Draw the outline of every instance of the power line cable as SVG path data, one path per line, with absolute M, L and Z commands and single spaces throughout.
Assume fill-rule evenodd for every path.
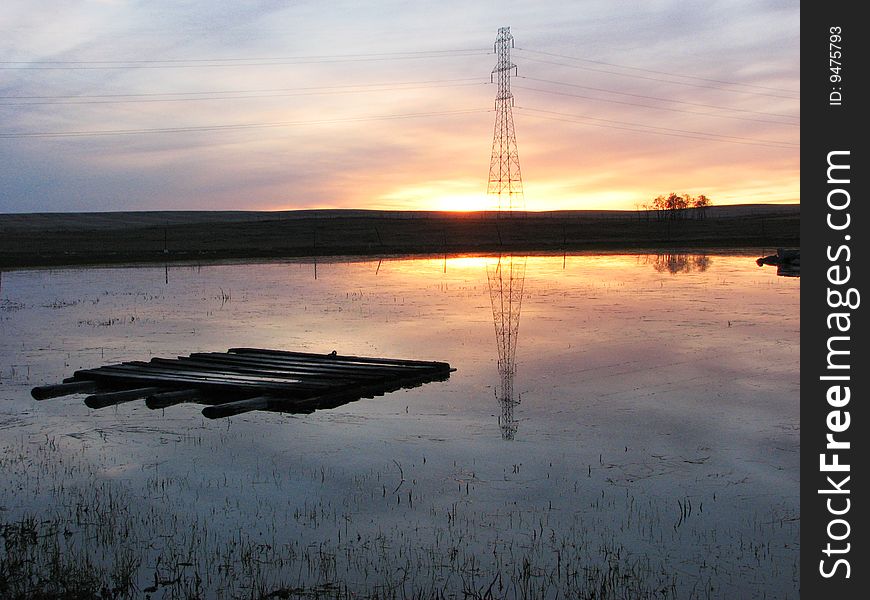
M 554 80 L 523 76 L 521 75 L 516 78 L 576 88 L 602 92 L 624 96 L 668 102 L 677 104 L 737 112 L 796 119 L 800 118 L 792 115 L 724 106 L 711 104 L 692 102 L 654 96 L 609 90 L 610 89 L 587 86 Z
M 202 62 L 269 61 L 307 59 L 341 59 L 365 57 L 389 57 L 403 55 L 431 55 L 448 54 L 460 52 L 483 52 L 493 54 L 488 48 L 463 48 L 461 49 L 427 50 L 423 51 L 405 51 L 378 53 L 343 54 L 331 55 L 305 55 L 261 57 L 233 57 L 189 59 L 143 59 L 121 60 L 89 60 L 77 61 L 51 60 L 29 61 L 0 61 L 0 64 L 32 64 L 36 63 L 47 64 L 126 64 L 149 63 L 193 63 Z
M 119 93 L 83 95 L 85 94 L 17 96 L 0 96 L 0 99 L 91 99 L 164 96 L 201 95 L 234 94 L 280 92 L 339 89 L 365 87 L 398 86 L 456 82 L 480 81 L 479 77 L 468 78 L 436 79 L 401 82 L 401 81 L 373 83 L 350 84 L 327 86 L 310 86 L 306 87 L 226 90 L 219 90 L 184 92 Z M 485 83 L 491 83 L 487 79 Z
M 460 87 L 490 85 L 490 81 L 479 81 L 474 83 L 439 84 L 416 86 L 390 87 L 335 90 L 307 91 L 302 91 L 283 93 L 255 94 L 245 94 L 237 92 L 233 95 L 215 96 L 197 95 L 192 97 L 172 98 L 139 97 L 124 99 L 86 99 L 80 100 L 73 98 L 47 101 L 40 100 L 20 102 L 0 102 L 0 106 L 34 106 L 47 105 L 51 106 L 66 105 L 148 103 L 230 100 L 257 98 L 275 98 L 318 95 L 367 93 L 376 92 L 428 89 L 450 87 Z
M 161 128 L 99 130 L 70 131 L 62 132 L 0 132 L 0 139 L 86 137 L 147 134 L 178 133 L 256 129 L 326 124 L 404 119 L 437 116 L 442 116 L 492 112 L 492 109 L 463 109 L 458 110 L 361 117 L 299 121 L 284 121 L 264 123 L 251 123 Z
M 245 67 L 258 66 L 274 66 L 308 64 L 323 64 L 349 62 L 362 62 L 404 60 L 417 60 L 431 58 L 446 58 L 491 55 L 492 51 L 457 52 L 450 54 L 445 53 L 436 54 L 406 54 L 390 56 L 380 55 L 341 55 L 337 57 L 311 58 L 293 58 L 269 60 L 241 59 L 216 60 L 211 62 L 187 61 L 172 62 L 168 61 L 155 61 L 146 63 L 131 61 L 103 62 L 79 62 L 57 63 L 49 61 L 34 63 L 17 62 L 0 64 L 0 70 L 96 70 L 127 69 L 163 69 Z M 255 62 L 242 62 L 246 60 Z
M 716 141 L 778 148 L 783 149 L 797 149 L 800 145 L 776 140 L 766 140 L 719 134 L 653 126 L 640 123 L 636 123 L 578 115 L 518 106 L 517 108 L 524 112 L 543 113 L 542 115 L 531 115 L 541 118 L 549 118 L 553 120 L 572 122 L 623 130 L 645 133 L 652 133 L 710 141 Z M 546 115 L 557 115 L 550 118 Z
M 706 112 L 701 112 L 667 107 L 655 106 L 650 105 L 582 95 L 523 86 L 515 85 L 511 86 L 515 89 L 520 89 L 549 94 L 606 102 L 610 104 L 618 104 L 673 112 L 718 118 L 782 125 L 793 127 L 799 127 L 799 123 L 787 123 L 782 121 L 778 121 L 731 115 L 724 115 Z
M 584 62 L 633 70 L 655 74 L 664 75 L 714 83 L 747 87 L 770 91 L 798 94 L 798 91 L 790 89 L 778 88 L 738 82 L 700 77 L 663 71 L 624 65 L 603 61 L 570 56 L 556 53 L 532 50 L 521 48 L 515 48 L 519 51 Z
M 777 94 L 744 90 L 730 89 L 726 87 L 680 81 L 676 81 L 655 77 L 624 73 L 573 64 L 568 64 L 530 57 L 527 56 L 522 59 L 525 60 L 594 72 L 598 72 L 618 76 L 659 82 L 697 88 L 713 89 L 730 93 L 771 97 L 793 100 L 799 100 L 799 97 Z

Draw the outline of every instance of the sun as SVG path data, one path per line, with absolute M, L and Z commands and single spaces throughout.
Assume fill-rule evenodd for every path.
M 440 180 L 403 186 L 380 196 L 372 203 L 374 207 L 390 210 L 444 211 L 453 212 L 488 211 L 498 210 L 498 201 L 496 196 L 487 194 L 485 190 L 481 190 L 479 182 L 475 180 Z
M 437 196 L 432 199 L 431 205 L 434 210 L 456 212 L 479 211 L 489 211 L 498 209 L 497 197 L 485 194 L 457 194 L 455 195 L 445 195 Z

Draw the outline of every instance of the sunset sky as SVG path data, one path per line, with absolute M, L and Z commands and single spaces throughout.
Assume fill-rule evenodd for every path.
M 514 115 L 527 209 L 630 209 L 670 191 L 707 194 L 715 204 L 799 202 L 799 3 L 795 1 L 506 1 L 239 2 L 99 0 L 72 2 L 10 0 L 0 15 L 0 212 L 198 209 L 207 210 L 274 210 L 303 208 L 492 209 L 495 201 L 485 195 L 494 122 L 493 45 L 499 26 L 510 26 L 515 39 Z

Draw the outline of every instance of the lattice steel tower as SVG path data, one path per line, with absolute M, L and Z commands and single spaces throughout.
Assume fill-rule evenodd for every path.
M 511 72 L 517 69 L 510 59 L 510 51 L 513 46 L 513 37 L 508 26 L 498 29 L 498 34 L 494 47 L 499 60 L 491 75 L 491 81 L 498 77 L 498 89 L 495 101 L 496 114 L 487 193 L 497 195 L 499 211 L 525 210 L 525 204 L 512 111 L 514 102 L 510 86 Z
M 516 373 L 516 347 L 525 275 L 526 257 L 509 257 L 499 257 L 497 265 L 488 265 L 487 270 L 488 284 L 492 308 L 498 351 L 498 369 L 500 377 L 500 387 L 496 395 L 501 408 L 499 423 L 503 439 L 513 439 L 518 427 L 513 408 L 521 402 L 514 390 L 514 377 Z

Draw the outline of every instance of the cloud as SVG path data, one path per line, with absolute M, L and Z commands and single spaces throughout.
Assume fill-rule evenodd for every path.
M 447 0 L 438 4 L 397 2 L 285 3 L 122 2 L 63 4 L 15 1 L 6 11 L 0 48 L 9 61 L 0 72 L 0 179 L 0 211 L 349 207 L 427 208 L 474 195 L 474 180 L 485 190 L 494 115 L 490 112 L 433 114 L 492 108 L 496 88 L 487 82 L 496 57 L 490 54 L 497 27 L 510 24 L 516 39 L 515 120 L 527 192 L 532 208 L 587 207 L 600 201 L 613 208 L 633 208 L 633 199 L 661 193 L 664 187 L 711 189 L 728 199 L 798 198 L 799 9 L 790 3 L 754 1 L 704 3 L 599 1 L 584 2 L 462 2 Z M 128 135 L 31 138 L 7 134 L 92 132 L 135 129 Z M 246 129 L 222 126 L 270 125 Z M 755 144 L 774 141 L 777 148 Z

